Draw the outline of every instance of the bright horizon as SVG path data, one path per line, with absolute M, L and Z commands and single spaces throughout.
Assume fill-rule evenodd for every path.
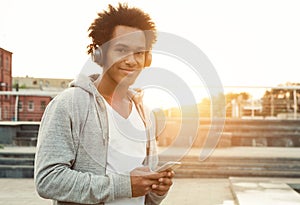
M 299 58 L 300 54 L 300 2 L 296 0 L 256 0 L 250 1 L 232 0 L 196 1 L 188 0 L 182 3 L 155 0 L 151 1 L 141 0 L 128 0 L 128 4 L 142 9 L 150 15 L 156 24 L 158 31 L 166 32 L 177 35 L 188 40 L 197 46 L 206 55 L 213 65 L 219 76 L 223 86 L 275 86 L 289 82 L 295 83 L 300 82 L 299 78 L 296 74 L 300 66 Z M 12 75 L 16 77 L 73 78 L 80 73 L 89 58 L 86 52 L 86 47 L 90 42 L 87 31 L 88 27 L 97 16 L 97 13 L 107 8 L 108 3 L 115 5 L 120 1 L 94 0 L 85 1 L 57 0 L 47 1 L 30 0 L 26 1 L 18 0 L 2 0 L 0 10 L 0 47 L 13 52 Z M 191 74 L 185 77 L 193 90 L 203 85 L 200 80 L 191 80 Z M 153 65 L 169 67 L 163 60 L 156 59 L 154 55 Z M 185 74 L 185 70 L 177 66 L 179 73 Z M 173 65 L 172 70 L 177 65 Z

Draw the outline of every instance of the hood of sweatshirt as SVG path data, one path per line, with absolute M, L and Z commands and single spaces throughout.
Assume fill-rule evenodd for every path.
M 101 78 L 100 74 L 95 74 L 88 76 L 87 76 L 83 74 L 79 74 L 71 83 L 70 81 L 69 87 L 79 87 L 89 93 L 94 95 L 98 92 L 96 88 L 95 83 L 97 83 Z M 96 93 L 94 92 L 97 91 Z

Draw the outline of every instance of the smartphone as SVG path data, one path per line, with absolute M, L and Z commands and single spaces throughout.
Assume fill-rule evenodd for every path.
M 181 166 L 181 162 L 180 162 L 171 161 L 167 162 L 161 166 L 158 167 L 153 171 L 160 172 L 168 170 L 174 170 L 180 167 Z

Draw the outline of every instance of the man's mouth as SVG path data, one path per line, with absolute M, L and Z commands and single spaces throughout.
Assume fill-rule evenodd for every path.
M 132 74 L 138 70 L 134 69 L 124 68 L 119 68 L 120 71 L 128 75 L 128 74 Z

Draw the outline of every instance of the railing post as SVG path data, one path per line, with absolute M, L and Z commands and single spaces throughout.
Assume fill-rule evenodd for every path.
M 254 107 L 254 100 L 252 95 L 251 98 L 251 118 L 254 118 L 255 114 Z
M 19 99 L 19 95 L 16 95 L 15 108 L 15 118 L 14 116 L 15 121 L 18 121 L 18 109 Z
M 274 96 L 272 92 L 271 95 L 271 111 L 270 109 L 271 113 L 270 113 L 273 118 L 274 114 Z
M 293 94 L 294 108 L 294 119 L 297 119 L 297 94 L 296 89 L 293 90 Z

